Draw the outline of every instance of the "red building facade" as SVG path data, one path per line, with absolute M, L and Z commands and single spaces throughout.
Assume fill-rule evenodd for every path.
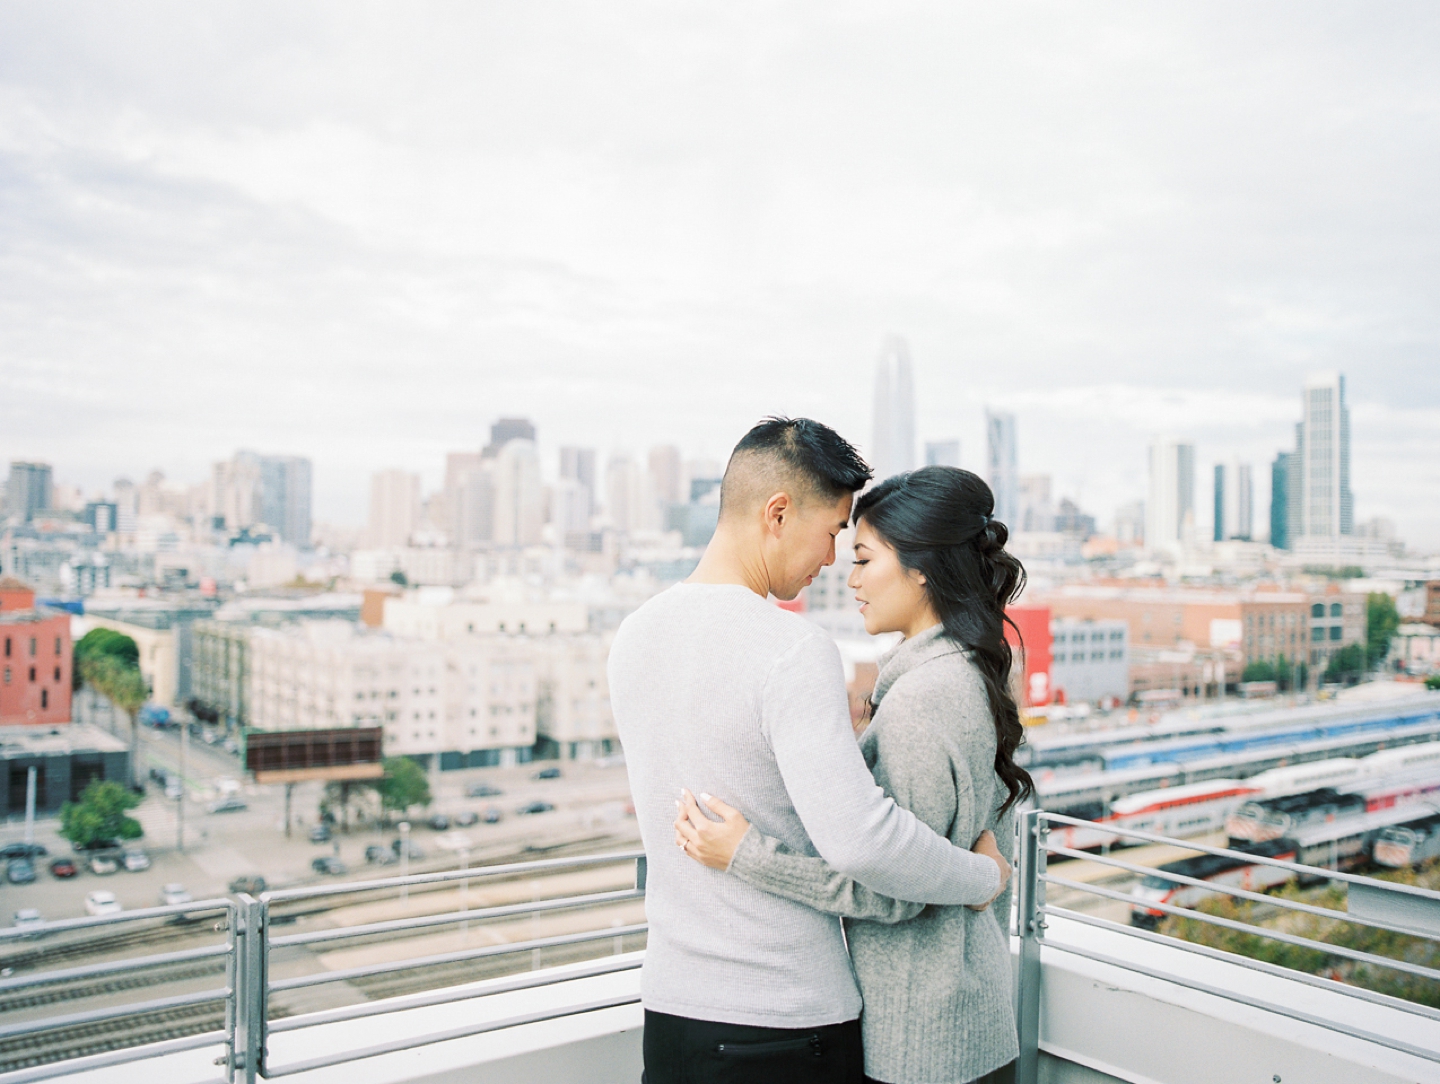
M 69 614 L 35 607 L 33 590 L 13 577 L 0 578 L 0 726 L 65 724 L 71 722 L 72 654 Z

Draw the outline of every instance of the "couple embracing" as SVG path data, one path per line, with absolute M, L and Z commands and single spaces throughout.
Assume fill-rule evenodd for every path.
M 610 690 L 648 860 L 647 905 L 650 932 L 643 972 L 645 1084 L 703 1084 L 710 1081 L 941 1084 L 1003 1079 L 1017 1053 L 1007 929 L 1014 804 L 1030 791 L 1030 778 L 1012 760 L 1023 733 L 1010 687 L 1004 609 L 1023 583 L 1023 568 L 1004 548 L 1007 527 L 992 518 L 993 496 L 980 478 L 955 468 L 929 467 L 888 479 L 854 499 L 872 475 L 856 450 L 831 429 L 809 419 L 771 418 L 752 429 L 734 449 L 722 482 L 719 528 L 692 576 L 647 602 L 623 623 L 611 650 Z M 838 648 L 821 629 L 768 601 L 793 599 L 835 556 L 836 535 L 852 522 L 856 563 L 850 579 L 870 634 L 900 632 L 904 639 L 882 659 L 866 728 L 856 742 Z

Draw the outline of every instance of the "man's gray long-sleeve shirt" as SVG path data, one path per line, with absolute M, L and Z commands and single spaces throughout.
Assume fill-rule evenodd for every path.
M 650 1010 L 698 1019 L 775 1027 L 809 1027 L 855 1019 L 862 1007 L 838 920 L 690 860 L 674 844 L 675 801 L 681 787 L 709 792 L 740 809 L 760 831 L 802 854 L 822 856 L 830 865 L 885 895 L 923 903 L 976 904 L 989 900 L 999 888 L 999 870 L 992 861 L 951 845 L 884 794 L 865 765 L 853 736 L 838 649 L 819 628 L 737 585 L 679 584 L 647 602 L 622 624 L 609 656 L 611 704 L 625 753 L 648 866 L 646 903 L 650 929 L 641 993 Z

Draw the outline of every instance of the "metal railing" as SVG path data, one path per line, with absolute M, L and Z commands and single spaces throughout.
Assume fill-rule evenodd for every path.
M 641 923 L 487 945 L 369 965 L 275 978 L 270 975 L 273 951 L 421 930 L 468 929 L 469 923 L 578 910 L 644 899 L 646 869 L 643 851 L 541 860 L 361 882 L 347 882 L 202 901 L 0 930 L 0 949 L 26 940 L 103 927 L 128 927 L 150 937 L 165 936 L 152 920 L 223 915 L 224 943 L 0 978 L 0 996 L 47 987 L 60 991 L 81 981 L 104 980 L 130 985 L 147 972 L 163 982 L 167 967 L 223 959 L 224 986 L 0 1026 L 0 1042 L 223 1002 L 224 1026 L 191 1035 L 59 1059 L 53 1051 L 37 1055 L 44 1063 L 4 1074 L 5 1084 L 23 1084 L 200 1048 L 223 1047 L 215 1063 L 226 1083 L 267 1079 L 535 1022 L 639 1002 L 637 993 L 414 1035 L 399 1040 L 283 1064 L 272 1064 L 267 1047 L 270 1035 L 437 1005 L 639 968 L 635 955 L 620 956 L 624 938 L 645 934 L 648 925 Z M 613 956 L 564 967 L 488 980 L 482 992 L 469 987 L 475 977 L 459 977 L 454 985 L 405 995 L 399 1005 L 391 998 L 271 1019 L 274 995 L 399 972 L 475 962 L 516 953 L 532 953 L 536 962 L 543 951 L 613 941 Z M 452 884 L 461 887 L 460 907 L 443 912 L 291 934 L 275 934 L 273 927 L 288 918 L 286 906 L 339 897 Z M 621 864 L 634 865 L 631 887 L 476 908 L 466 905 L 469 884 Z
M 1171 845 L 1199 854 L 1215 855 L 1290 872 L 1297 879 L 1338 881 L 1348 886 L 1350 910 L 1338 911 L 1279 895 L 1263 894 L 1225 883 L 1214 883 L 1115 856 L 1074 850 L 1048 841 L 1051 825 L 1088 827 L 1090 822 L 1041 810 L 1028 811 L 1019 824 L 1016 922 L 1020 945 L 1016 1014 L 1019 1037 L 1018 1084 L 1035 1084 L 1038 1078 L 1041 1024 L 1041 950 L 1056 950 L 1174 983 L 1255 1008 L 1337 1031 L 1433 1062 L 1440 1062 L 1440 1051 L 1362 1028 L 1342 1019 L 1321 1017 L 1278 1001 L 1252 995 L 1232 987 L 1223 988 L 1067 940 L 1046 937 L 1047 917 L 1054 917 L 1295 981 L 1434 1021 L 1440 1020 L 1440 1009 L 1160 933 L 1047 903 L 1047 887 L 1054 886 L 1213 926 L 1440 983 L 1440 970 L 1194 909 L 1178 906 L 1049 873 L 1047 860 L 1052 856 L 1081 859 L 1132 873 L 1293 912 L 1432 940 L 1440 914 L 1440 893 L 1343 872 L 1121 828 L 1109 828 L 1130 842 Z

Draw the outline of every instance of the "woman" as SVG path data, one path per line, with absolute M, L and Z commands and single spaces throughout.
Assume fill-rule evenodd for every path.
M 878 783 L 900 804 L 958 846 L 970 848 L 982 831 L 992 830 L 1008 858 L 1014 839 L 1013 806 L 1033 790 L 1029 776 L 1012 758 L 1024 735 L 1009 683 L 1011 652 L 1004 636 L 1005 608 L 1024 584 L 1024 568 L 1004 548 L 1008 529 L 992 517 L 993 495 L 973 473 L 947 467 L 929 467 L 889 479 L 861 497 L 855 509 L 855 565 L 850 580 L 870 634 L 900 632 L 905 639 L 883 657 L 860 747 Z M 707 818 L 687 793 L 676 824 L 677 842 L 691 857 L 777 894 L 841 916 L 864 1003 L 862 1019 L 867 1079 L 886 1084 L 944 1084 L 1005 1079 L 1017 1053 L 1007 929 L 1010 901 L 1008 889 L 986 909 L 921 905 L 885 898 L 831 869 L 822 859 L 798 854 L 751 826 L 739 812 L 704 794 L 700 797 L 720 821 Z

